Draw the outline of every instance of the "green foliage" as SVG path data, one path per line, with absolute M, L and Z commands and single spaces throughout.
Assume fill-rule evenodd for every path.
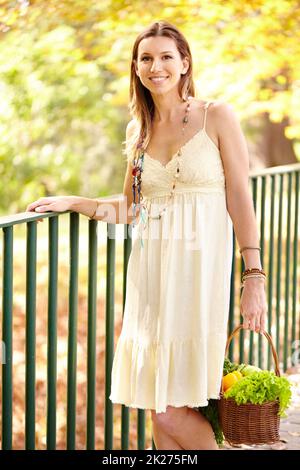
M 285 137 L 300 140 L 300 113 L 298 85 L 300 80 L 299 1 L 253 0 L 221 2 L 217 0 L 198 2 L 190 0 L 183 2 L 161 0 L 130 2 L 123 0 L 91 0 L 88 4 L 82 0 L 38 0 L 31 2 L 0 2 L 0 153 L 0 178 L 8 183 L 0 187 L 0 211 L 21 211 L 34 198 L 45 195 L 77 193 L 91 197 L 121 192 L 125 167 L 125 159 L 121 152 L 129 115 L 127 111 L 130 56 L 133 42 L 141 30 L 156 19 L 164 19 L 178 26 L 190 41 L 194 62 L 194 74 L 197 87 L 202 98 L 220 99 L 232 103 L 242 119 L 253 119 L 256 124 L 260 116 L 267 112 L 273 122 L 280 122 L 286 115 L 290 118 L 285 127 Z
M 110 76 L 105 77 L 97 63 L 86 59 L 77 44 L 76 32 L 72 28 L 62 25 L 39 36 L 37 30 L 23 35 L 13 32 L 0 45 L 0 103 L 0 179 L 8 183 L 0 186 L 0 211 L 23 211 L 29 202 L 39 197 L 56 194 L 80 194 L 93 197 L 120 191 L 124 167 L 120 150 L 120 120 L 125 121 L 119 109 L 105 109 L 101 99 Z M 112 178 L 114 172 L 116 177 Z
M 224 393 L 224 398 L 233 398 L 239 404 L 251 403 L 256 404 L 261 404 L 278 399 L 280 404 L 279 411 L 280 416 L 284 416 L 284 412 L 290 403 L 291 397 L 291 385 L 287 378 L 283 377 L 279 377 L 274 374 L 274 372 L 266 371 L 262 371 L 258 372 L 255 372 L 245 377 L 237 382 Z

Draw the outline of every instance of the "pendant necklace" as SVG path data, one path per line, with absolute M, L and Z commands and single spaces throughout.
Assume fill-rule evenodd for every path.
M 142 231 L 145 229 L 148 219 L 160 219 L 170 204 L 172 199 L 173 199 L 177 181 L 180 175 L 180 164 L 182 152 L 182 147 L 180 147 L 175 156 L 176 162 L 177 163 L 175 173 L 173 176 L 172 186 L 169 194 L 167 203 L 159 213 L 154 216 L 149 214 L 149 209 L 142 203 L 141 205 L 141 200 L 143 200 L 143 196 L 141 191 L 142 177 L 145 150 L 143 145 L 144 141 L 144 137 L 137 147 L 140 152 L 138 156 L 133 161 L 133 168 L 132 172 L 133 180 L 132 188 L 133 194 L 133 227 L 135 227 L 136 215 L 136 208 L 139 207 L 140 209 L 141 222 L 143 223 Z M 188 117 L 190 109 L 190 103 L 189 101 L 191 97 L 187 97 L 187 104 L 184 117 L 183 116 L 181 132 L 183 136 L 188 122 Z M 141 244 L 143 247 L 143 241 L 141 236 Z

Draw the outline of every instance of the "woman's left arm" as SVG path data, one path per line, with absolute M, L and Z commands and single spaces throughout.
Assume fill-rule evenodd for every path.
M 246 141 L 238 119 L 231 105 L 224 102 L 219 102 L 214 105 L 214 121 L 219 139 L 220 151 L 224 169 L 226 190 L 226 203 L 228 212 L 232 220 L 236 237 L 240 248 L 246 246 L 255 247 L 259 247 L 259 238 L 255 213 L 252 198 L 249 187 L 249 156 Z M 244 286 L 242 294 L 240 307 L 244 322 L 244 327 L 256 331 L 262 332 L 265 328 L 265 319 L 267 311 L 267 305 L 265 289 L 265 280 L 261 278 L 249 278 L 244 281 Z M 245 250 L 242 254 L 245 265 L 245 269 L 252 268 L 262 268 L 259 250 Z

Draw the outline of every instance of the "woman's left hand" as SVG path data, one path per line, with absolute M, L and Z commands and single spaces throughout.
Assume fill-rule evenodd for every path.
M 243 325 L 245 329 L 249 329 L 253 331 L 262 333 L 265 329 L 265 320 L 267 312 L 268 306 L 266 298 L 265 287 L 265 280 L 260 278 L 249 278 L 245 279 L 240 302 L 240 310 L 243 317 Z

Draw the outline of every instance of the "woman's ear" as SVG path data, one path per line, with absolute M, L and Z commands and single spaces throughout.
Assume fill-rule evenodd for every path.
M 189 68 L 189 61 L 187 57 L 186 56 L 183 60 L 183 68 L 181 73 L 182 75 L 186 74 Z

